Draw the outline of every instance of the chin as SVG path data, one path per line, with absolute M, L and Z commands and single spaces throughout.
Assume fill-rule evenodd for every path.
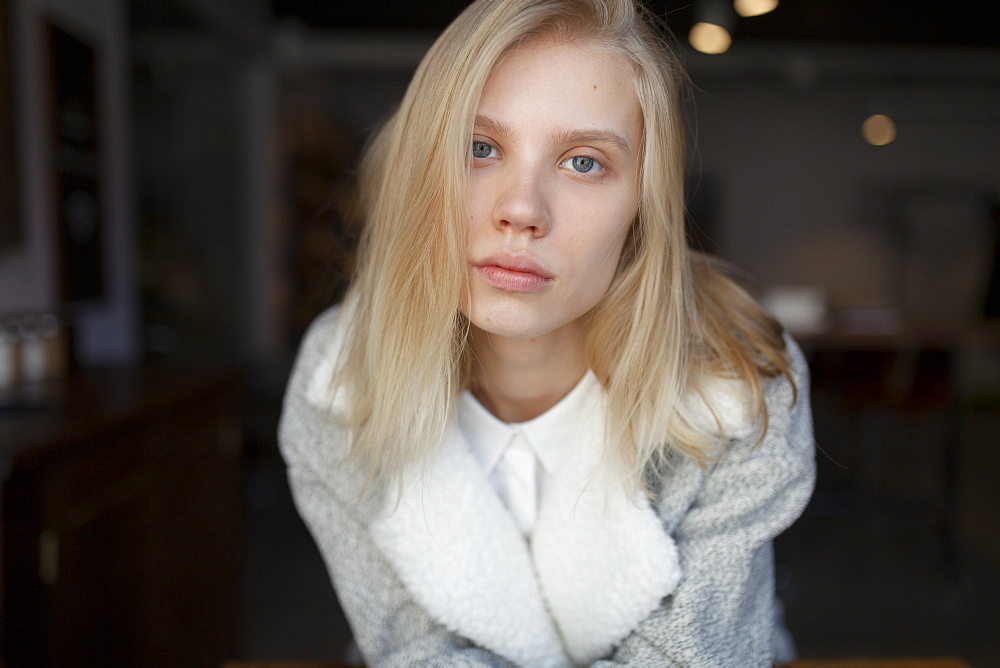
M 474 327 L 495 336 L 503 337 L 514 340 L 529 340 L 538 339 L 551 334 L 565 334 L 570 332 L 571 325 L 578 319 L 571 314 L 564 314 L 543 306 L 529 307 L 522 304 L 522 308 L 500 308 L 496 309 L 486 308 L 473 309 L 467 316 Z
M 491 320 L 473 319 L 472 324 L 478 329 L 494 336 L 498 336 L 511 339 L 526 340 L 537 338 L 544 335 L 548 330 L 542 327 L 527 326 L 524 322 L 511 322 Z
M 473 309 L 467 315 L 472 325 L 476 328 L 492 335 L 515 339 L 530 339 L 539 337 L 552 330 L 550 323 L 541 322 L 537 314 L 528 309 Z

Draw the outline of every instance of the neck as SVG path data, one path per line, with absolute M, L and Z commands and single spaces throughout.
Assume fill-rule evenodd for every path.
M 582 330 L 574 324 L 537 339 L 513 339 L 490 334 L 473 326 L 470 332 L 470 344 L 475 357 L 471 390 L 483 406 L 501 420 L 508 422 L 522 422 L 538 416 L 556 404 L 579 382 L 586 370 Z

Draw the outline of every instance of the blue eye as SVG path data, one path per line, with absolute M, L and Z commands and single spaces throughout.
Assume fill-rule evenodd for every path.
M 489 143 L 481 141 L 472 141 L 472 154 L 474 158 L 484 159 L 485 158 L 489 158 L 494 149 Z
M 601 174 L 606 171 L 605 166 L 595 158 L 584 155 L 578 155 L 563 160 L 560 164 L 561 168 L 569 170 L 576 174 L 597 178 Z

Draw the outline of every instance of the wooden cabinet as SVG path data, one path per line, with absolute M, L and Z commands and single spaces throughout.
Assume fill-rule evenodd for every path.
M 240 523 L 241 382 L 232 373 L 121 371 L 83 372 L 66 381 L 39 386 L 34 394 L 9 397 L 0 415 L 0 465 L 6 469 L 2 500 L 2 659 L 5 666 L 215 666 L 237 655 Z

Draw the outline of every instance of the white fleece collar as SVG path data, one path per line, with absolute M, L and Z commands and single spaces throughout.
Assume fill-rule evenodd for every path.
M 520 665 L 541 668 L 588 664 L 608 654 L 673 591 L 681 577 L 676 547 L 647 500 L 639 493 L 628 499 L 623 485 L 602 462 L 606 397 L 599 388 L 592 394 L 566 449 L 569 453 L 546 482 L 530 547 L 502 504 L 453 421 L 446 430 L 441 449 L 424 467 L 416 466 L 406 478 L 400 502 L 371 524 L 372 536 L 417 602 L 447 628 Z M 686 398 L 688 416 L 703 429 L 732 438 L 752 433 L 745 387 L 739 381 L 708 378 L 701 386 L 702 392 Z M 350 312 L 344 308 L 329 341 L 329 352 L 317 367 L 307 388 L 307 398 L 319 409 L 339 413 L 345 409 L 343 391 L 334 392 L 332 380 L 343 344 L 343 328 Z
M 455 425 L 449 427 L 440 453 L 421 471 L 419 467 L 407 477 L 400 502 L 372 524 L 372 535 L 418 603 L 447 628 L 521 665 L 542 667 L 587 664 L 607 654 L 674 589 L 680 577 L 676 548 L 643 495 L 627 498 L 623 484 L 602 464 L 604 397 L 598 388 L 592 395 L 566 451 L 570 453 L 546 483 L 530 548 L 503 506 Z

